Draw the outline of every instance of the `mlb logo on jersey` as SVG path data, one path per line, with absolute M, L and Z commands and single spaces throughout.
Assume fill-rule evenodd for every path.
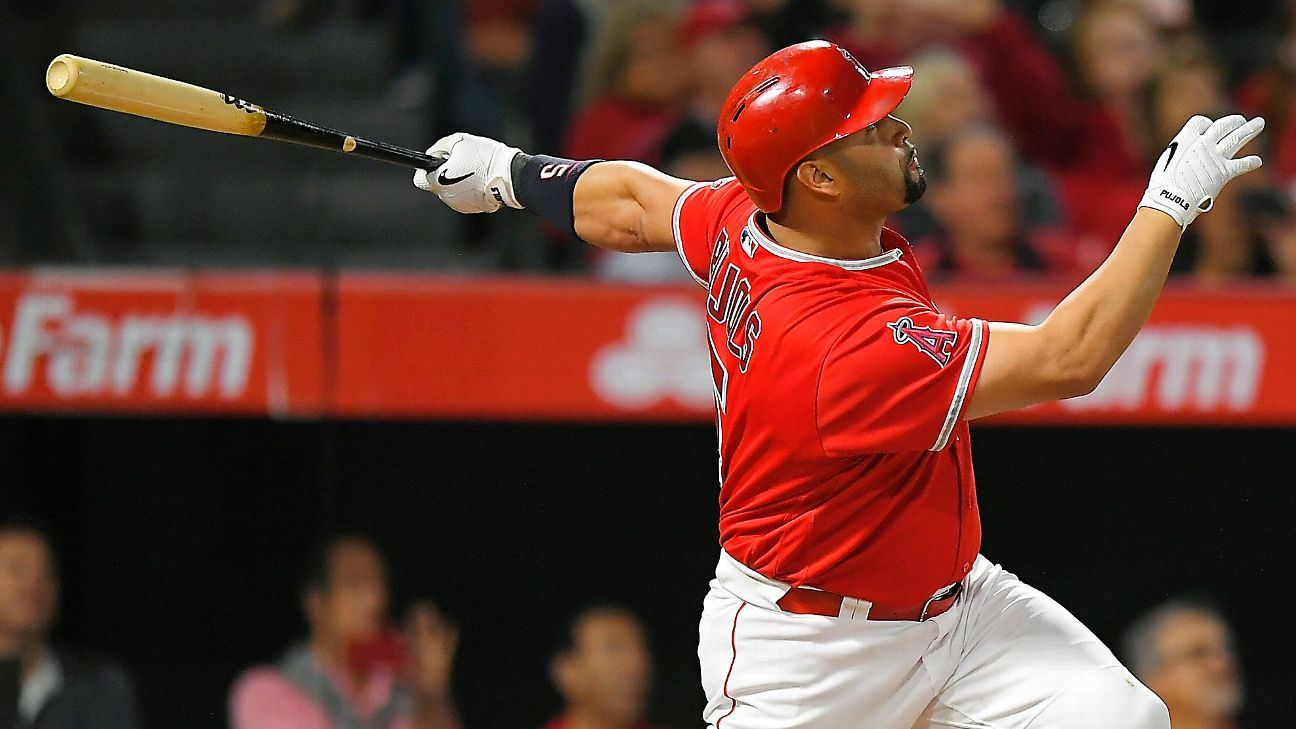
M 936 329 L 926 326 L 919 326 L 909 317 L 903 317 L 886 325 L 892 330 L 896 344 L 911 343 L 920 351 L 927 355 L 943 367 L 949 364 L 951 357 L 951 351 L 958 338 L 955 331 Z

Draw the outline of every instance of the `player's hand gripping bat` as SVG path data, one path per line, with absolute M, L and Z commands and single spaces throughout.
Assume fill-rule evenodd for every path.
M 281 114 L 227 94 L 102 62 L 63 53 L 53 60 L 46 73 L 47 88 L 56 97 L 97 107 L 204 130 L 290 142 L 429 171 L 436 169 L 444 160 L 420 152 L 366 139 Z

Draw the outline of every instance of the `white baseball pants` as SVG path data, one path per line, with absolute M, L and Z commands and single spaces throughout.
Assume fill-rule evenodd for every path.
M 708 701 L 703 717 L 712 729 L 1071 729 L 1170 729 L 1166 706 L 1124 668 L 1095 635 L 1055 601 L 979 556 L 954 606 L 941 615 L 922 622 L 867 620 L 867 602 L 847 599 L 838 618 L 784 613 L 775 604 L 789 586 L 757 575 L 723 552 L 701 618 L 699 652 L 702 682 Z

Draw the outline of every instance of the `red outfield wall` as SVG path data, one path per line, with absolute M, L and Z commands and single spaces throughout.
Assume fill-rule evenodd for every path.
M 333 278 L 307 272 L 33 270 L 0 274 L 0 410 L 26 412 L 54 411 L 268 415 L 275 417 L 409 418 L 709 422 L 712 399 L 700 288 L 619 286 L 569 280 L 521 279 L 457 279 L 427 275 L 345 273 Z M 1000 417 L 999 422 L 1079 424 L 1296 425 L 1296 344 L 1288 329 L 1296 311 L 1296 293 L 1257 288 L 1207 292 L 1179 288 L 1166 293 L 1145 330 L 1094 395 Z M 1065 286 L 1023 285 L 990 288 L 936 287 L 936 299 L 948 310 L 964 315 L 1015 321 L 1037 321 L 1066 291 Z
M 0 274 L 0 409 L 11 411 L 67 411 L 196 413 L 307 416 L 321 414 L 325 401 L 322 278 L 314 273 L 239 273 L 41 269 Z

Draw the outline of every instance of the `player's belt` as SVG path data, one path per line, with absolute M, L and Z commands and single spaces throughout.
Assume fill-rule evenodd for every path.
M 869 605 L 866 619 L 876 621 L 921 621 L 941 615 L 954 605 L 963 588 L 961 582 L 952 584 L 937 591 L 923 605 L 903 608 L 865 603 Z M 847 598 L 836 594 L 804 587 L 794 587 L 776 602 L 779 608 L 789 613 L 837 617 L 841 615 L 843 603 Z

